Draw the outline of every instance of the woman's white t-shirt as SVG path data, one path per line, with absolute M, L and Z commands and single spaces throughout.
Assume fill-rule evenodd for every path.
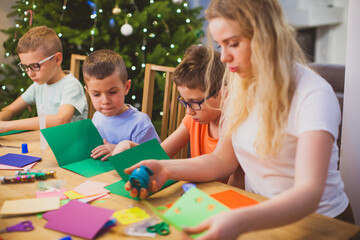
M 349 201 L 344 191 L 344 185 L 340 177 L 340 173 L 337 169 L 338 163 L 338 148 L 336 142 L 338 135 L 338 129 L 341 119 L 341 115 L 338 100 L 331 86 L 323 79 L 312 71 L 301 65 L 296 65 L 295 75 L 297 80 L 297 87 L 292 102 L 288 120 L 287 133 L 282 150 L 276 158 L 266 157 L 260 160 L 254 148 L 254 142 L 256 138 L 258 124 L 256 107 L 248 118 L 236 131 L 231 138 L 236 156 L 245 173 L 245 186 L 246 190 L 252 192 L 271 198 L 280 193 L 292 187 L 294 183 L 295 157 L 296 153 L 297 141 L 300 134 L 308 131 L 321 130 L 329 132 L 334 136 L 334 140 L 325 189 L 318 208 L 317 213 L 331 217 L 335 217 L 344 211 L 348 205 Z

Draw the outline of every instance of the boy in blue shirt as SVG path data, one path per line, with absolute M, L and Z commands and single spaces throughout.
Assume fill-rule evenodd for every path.
M 91 152 L 91 157 L 95 159 L 101 156 L 105 156 L 100 160 L 106 160 L 111 154 L 117 144 L 125 139 L 140 144 L 155 138 L 160 142 L 160 140 L 150 119 L 146 114 L 139 111 L 129 104 L 125 104 L 124 100 L 130 89 L 131 84 L 131 80 L 129 80 L 125 64 L 121 56 L 115 52 L 111 50 L 104 49 L 93 52 L 86 58 L 83 64 L 83 74 L 86 85 L 86 89 L 90 96 L 93 105 L 96 110 L 92 120 L 97 129 L 104 140 L 104 144 L 97 147 Z
M 71 74 L 66 75 L 61 68 L 63 50 L 61 42 L 55 31 L 45 26 L 40 26 L 32 28 L 20 38 L 17 48 L 18 54 L 21 61 L 18 65 L 22 71 L 26 72 L 34 82 L 23 94 L 7 107 L 3 108 L 0 114 L 0 132 L 6 132 L 12 130 L 35 130 L 39 129 L 39 121 L 38 117 L 9 121 L 17 114 L 26 109 L 29 105 L 36 104 L 38 114 L 41 104 L 44 108 L 46 127 L 56 126 L 74 121 L 86 119 L 87 117 L 88 108 L 84 90 L 80 82 Z

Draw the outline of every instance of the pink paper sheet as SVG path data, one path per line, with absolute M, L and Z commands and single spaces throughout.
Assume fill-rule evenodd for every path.
M 83 183 L 75 187 L 73 190 L 74 191 L 82 195 L 86 196 L 90 196 L 100 194 L 107 193 L 110 191 L 106 189 L 103 188 L 107 185 L 106 183 L 91 181 L 92 180 L 88 180 Z
M 40 192 L 38 191 L 35 193 L 37 198 L 51 197 L 55 197 L 56 196 L 60 197 L 60 200 L 63 200 L 68 198 L 64 193 L 64 192 L 68 191 L 64 188 L 59 191 L 44 192 Z
M 23 167 L 17 167 L 8 165 L 0 164 L 0 170 L 25 170 L 30 169 L 39 162 L 35 162 L 30 164 L 29 164 Z
M 48 220 L 48 223 L 44 226 L 47 228 L 88 239 L 93 239 L 100 230 L 111 217 L 114 211 L 114 210 L 107 209 L 93 206 L 76 200 L 72 200 L 67 204 L 59 208 L 58 210 L 45 213 L 42 217 Z

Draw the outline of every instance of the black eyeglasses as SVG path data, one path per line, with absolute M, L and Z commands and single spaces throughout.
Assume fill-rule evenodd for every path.
M 52 55 L 47 58 L 43 60 L 38 63 L 32 63 L 28 65 L 22 64 L 21 61 L 18 65 L 23 72 L 28 72 L 29 68 L 33 71 L 39 71 L 40 69 L 40 65 L 49 60 L 53 58 L 56 54 L 54 54 Z
M 182 106 L 186 108 L 187 108 L 188 105 L 192 110 L 197 111 L 201 110 L 201 104 L 210 98 L 214 96 L 217 92 L 218 91 L 213 91 L 212 93 L 205 98 L 200 101 L 186 101 L 179 95 L 178 94 L 177 99 Z

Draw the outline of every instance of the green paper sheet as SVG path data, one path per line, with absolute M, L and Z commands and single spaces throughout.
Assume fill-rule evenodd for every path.
M 0 133 L 0 136 L 4 136 L 14 134 L 29 131 L 27 130 L 11 130 L 13 131 L 3 132 L 5 133 Z
M 156 139 L 151 140 L 146 142 L 123 152 L 113 156 L 112 156 L 107 159 L 111 162 L 118 173 L 121 176 L 123 183 L 117 182 L 111 185 L 115 185 L 111 189 L 107 188 L 112 193 L 131 198 L 128 192 L 124 190 L 124 184 L 129 180 L 129 175 L 124 173 L 124 169 L 125 169 L 143 160 L 150 159 L 156 159 L 161 160 L 170 159 L 166 153 Z M 172 180 L 168 180 L 164 185 L 162 189 L 175 183 L 176 181 Z M 120 190 L 116 190 L 117 187 L 123 188 Z
M 181 196 L 163 216 L 165 218 L 176 228 L 180 230 L 185 226 L 189 227 L 198 225 L 208 218 L 221 212 L 230 210 L 230 209 L 213 198 L 208 195 L 204 192 L 195 187 L 190 189 Z M 203 233 L 193 235 L 193 237 L 197 237 L 203 234 Z
M 96 147 L 103 144 L 103 141 L 98 131 L 90 119 L 79 121 L 53 127 L 40 130 L 46 139 L 56 158 L 60 167 L 68 169 L 86 177 L 91 177 L 114 169 L 112 165 L 109 161 L 101 161 L 90 158 L 91 151 Z

